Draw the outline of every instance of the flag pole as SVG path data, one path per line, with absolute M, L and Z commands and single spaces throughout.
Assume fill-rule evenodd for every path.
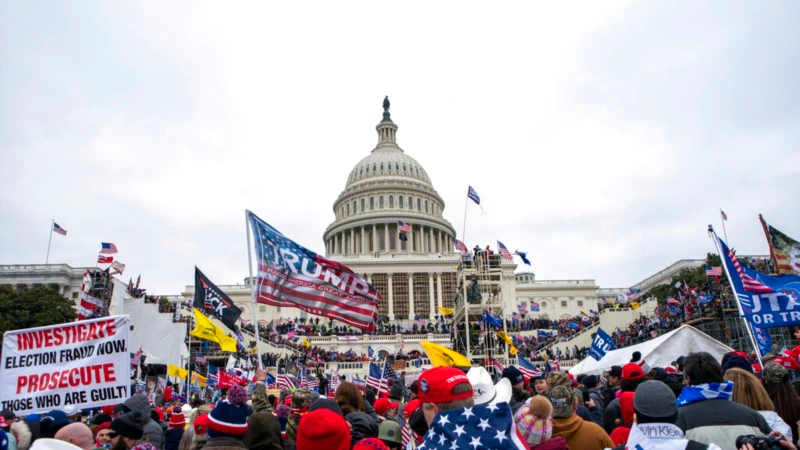
M 465 204 L 465 208 L 463 224 L 462 233 L 462 241 L 463 241 L 465 246 L 466 246 L 466 242 L 465 233 L 466 225 L 467 213 L 469 201 L 469 197 L 468 195 Z
M 54 219 L 51 219 L 50 235 L 49 237 L 47 253 L 46 260 L 46 266 L 49 262 L 49 255 L 51 247 L 52 237 L 54 225 Z
M 186 395 L 187 403 L 190 399 L 191 372 L 191 352 L 192 336 L 193 335 L 189 334 L 188 344 L 187 365 L 187 370 L 188 368 L 187 374 Z M 191 322 L 192 318 L 190 316 L 188 325 L 191 327 Z M 194 307 L 193 309 L 193 316 L 194 314 Z
M 259 328 L 257 316 L 257 306 L 255 286 L 256 282 L 253 277 L 251 232 L 251 228 L 249 222 L 249 210 L 246 209 L 245 212 L 248 255 L 249 280 L 251 291 L 251 297 L 255 335 L 258 365 L 258 370 L 263 370 L 261 354 L 260 353 L 260 341 Z
M 732 280 L 732 276 L 729 271 L 724 259 L 728 256 L 723 254 L 721 247 L 719 244 L 719 239 L 710 224 L 709 226 L 709 235 L 713 240 L 721 259 L 722 264 L 730 284 L 736 303 L 742 323 L 747 332 L 755 351 L 759 364 L 763 367 L 761 351 L 759 346 L 754 337 L 752 328 L 746 318 L 744 313 Z
M 725 224 L 725 218 L 723 210 L 720 207 L 720 216 L 722 224 L 725 241 L 727 243 L 729 243 L 727 236 Z

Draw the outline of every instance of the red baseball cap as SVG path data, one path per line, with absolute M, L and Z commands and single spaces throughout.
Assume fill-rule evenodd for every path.
M 391 402 L 387 397 L 382 397 L 375 401 L 373 406 L 376 413 L 380 415 L 385 414 L 388 409 L 395 409 L 399 407 L 399 402 Z
M 453 367 L 443 367 L 431 368 L 422 373 L 419 378 L 419 398 L 421 402 L 428 403 L 447 403 L 468 398 L 472 398 L 473 394 L 471 389 L 467 392 L 456 394 L 452 392 L 454 387 L 462 383 L 466 383 L 471 387 L 469 380 L 465 373 L 461 370 Z
M 640 365 L 636 363 L 629 363 L 622 367 L 622 379 L 624 380 L 631 381 L 640 379 L 644 377 L 644 372 Z

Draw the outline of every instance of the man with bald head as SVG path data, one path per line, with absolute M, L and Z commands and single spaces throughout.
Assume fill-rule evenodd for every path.
M 79 422 L 75 422 L 65 426 L 56 433 L 54 437 L 55 439 L 68 442 L 84 450 L 91 450 L 94 446 L 93 437 L 92 432 L 89 427 L 84 424 Z

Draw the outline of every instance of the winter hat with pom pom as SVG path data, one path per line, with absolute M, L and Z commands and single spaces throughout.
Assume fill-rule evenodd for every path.
M 223 437 L 230 437 L 241 440 L 244 436 L 247 430 L 247 424 L 248 408 L 246 404 L 248 396 L 244 388 L 235 384 L 228 390 L 227 397 L 225 401 L 218 402 L 209 414 L 208 433 L 208 438 Z
M 168 426 L 169 429 L 183 429 L 186 424 L 185 417 L 182 411 L 181 407 L 175 406 L 172 411 L 172 413 L 169 417 L 169 421 Z

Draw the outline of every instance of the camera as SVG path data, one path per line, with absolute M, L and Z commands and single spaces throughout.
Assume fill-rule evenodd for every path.
M 780 443 L 781 438 L 779 437 L 760 436 L 750 435 L 741 435 L 736 438 L 735 446 L 738 450 L 745 445 L 750 443 L 754 450 L 768 450 L 773 449 L 777 450 L 784 448 Z

